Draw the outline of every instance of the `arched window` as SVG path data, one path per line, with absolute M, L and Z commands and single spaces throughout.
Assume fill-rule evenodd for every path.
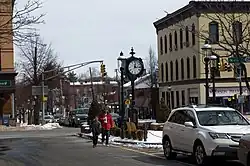
M 196 34 L 195 31 L 195 26 L 196 25 L 192 24 L 192 45 L 195 45 L 196 40 L 195 42 L 196 35 L 195 37 Z
M 163 40 L 161 36 L 160 38 L 160 53 L 162 56 L 163 52 Z
M 233 39 L 235 44 L 238 45 L 236 44 L 240 44 L 242 43 L 243 35 L 242 23 L 239 21 L 234 21 L 232 25 L 233 29 Z
M 188 26 L 186 26 L 185 30 L 186 38 L 186 42 L 185 40 L 186 44 L 186 47 L 189 47 L 189 31 Z
M 179 72 L 178 68 L 179 70 L 178 64 L 178 60 L 176 60 L 175 63 L 175 68 L 176 80 L 180 79 L 179 78 Z
M 167 36 L 165 34 L 164 39 L 164 48 L 166 54 L 167 52 Z
M 185 73 L 184 68 L 184 61 L 182 57 L 181 62 L 181 79 L 184 80 L 184 71 Z
M 170 32 L 169 37 L 169 50 L 172 51 L 173 50 L 173 46 L 172 48 L 173 45 L 172 40 L 172 34 Z
M 170 76 L 172 82 L 173 80 L 173 62 L 171 60 L 170 65 Z
M 184 30 L 180 29 L 180 37 L 179 35 L 180 39 L 180 47 L 182 50 L 183 46 L 183 31 Z
M 162 62 L 161 67 L 161 81 L 164 82 L 164 64 Z
M 178 51 L 178 41 L 177 37 L 178 39 L 177 32 L 175 30 L 174 35 L 174 41 L 175 47 L 174 45 L 176 51 L 177 49 Z
M 219 26 L 218 22 L 214 21 L 213 21 L 209 23 L 209 36 L 210 44 L 215 44 L 219 42 Z
M 187 61 L 187 78 L 190 79 L 190 58 L 188 56 Z
M 168 74 L 168 63 L 166 61 L 165 66 L 165 79 L 167 83 L 169 81 Z
M 193 56 L 193 78 L 196 78 L 197 76 L 197 67 L 196 60 L 196 56 Z

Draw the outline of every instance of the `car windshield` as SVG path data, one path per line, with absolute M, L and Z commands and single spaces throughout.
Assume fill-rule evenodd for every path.
M 89 110 L 90 109 L 77 109 L 76 112 L 76 114 L 88 114 Z
M 214 110 L 216 111 L 197 111 L 197 114 L 200 125 L 205 126 L 211 126 L 228 125 L 249 125 L 248 121 L 245 120 L 241 114 L 237 111 L 228 110 L 218 111 Z

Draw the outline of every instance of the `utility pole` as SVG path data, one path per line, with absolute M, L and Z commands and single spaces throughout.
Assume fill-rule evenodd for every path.
M 121 107 L 121 102 L 120 98 L 121 94 L 120 95 L 121 91 L 120 93 L 121 89 L 120 82 L 118 76 L 118 69 L 115 69 L 116 75 L 116 79 L 118 86 L 118 94 L 117 92 L 118 96 L 118 100 L 119 110 Z M 119 111 L 120 116 L 121 116 L 121 112 Z
M 124 80 L 124 68 L 122 67 L 120 68 L 121 74 L 121 94 L 120 92 L 121 98 L 121 102 L 120 100 L 121 104 L 121 110 L 120 108 L 121 114 L 121 123 L 120 121 L 121 125 L 120 123 L 121 127 L 121 137 L 123 140 L 125 136 L 124 135 L 124 127 L 125 129 L 124 122 L 125 113 L 124 102 L 124 86 L 123 88 Z
M 91 87 L 91 91 L 93 102 L 95 99 L 94 89 L 93 84 L 93 80 L 91 66 L 89 69 L 90 75 Z
M 243 115 L 244 108 L 244 104 L 242 100 L 243 96 L 242 80 L 242 64 L 240 63 L 238 67 L 239 67 L 239 73 L 238 74 L 239 78 L 238 76 L 239 82 L 239 86 L 240 94 L 238 100 L 239 103 L 240 101 L 240 111 Z
M 68 70 L 69 71 L 65 71 L 56 75 L 45 79 L 44 76 L 44 74 L 55 71 L 59 70 L 58 68 L 56 69 L 49 70 L 47 71 L 43 71 L 42 74 L 43 79 L 42 80 L 42 96 L 44 96 L 44 81 L 53 79 L 66 73 L 82 67 L 93 63 L 101 63 L 104 61 L 102 60 L 94 60 L 96 61 L 92 61 L 76 64 L 63 67 L 59 68 L 61 69 L 63 69 L 67 68 Z M 38 121 L 39 119 L 39 112 L 38 114 Z M 43 122 L 44 120 L 44 115 L 43 117 Z M 71 68 L 73 69 L 70 69 Z
M 204 58 L 205 64 L 205 83 L 206 81 L 205 85 L 205 89 L 206 91 L 205 90 L 206 94 L 205 92 L 206 98 L 206 106 L 208 104 L 209 96 L 209 58 L 207 57 Z
M 38 77 L 38 73 L 37 72 L 38 68 L 37 53 L 37 41 L 36 39 L 34 54 L 34 81 L 35 85 L 39 85 Z M 34 114 L 34 121 L 35 125 L 38 125 L 39 124 L 39 120 L 40 106 L 38 104 L 39 99 L 37 96 L 35 99 Z

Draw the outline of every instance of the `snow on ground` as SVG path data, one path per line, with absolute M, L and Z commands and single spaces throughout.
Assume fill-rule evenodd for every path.
M 22 123 L 24 124 L 20 124 L 20 127 L 22 127 L 26 130 L 50 130 L 58 128 L 63 128 L 58 124 L 60 123 L 47 123 L 43 125 L 27 125 L 27 123 Z
M 156 120 L 154 119 L 140 119 L 139 118 L 138 123 L 145 123 L 149 122 L 156 123 Z
M 120 145 L 128 147 L 139 148 L 162 148 L 162 131 L 158 131 L 148 130 L 147 141 L 141 141 L 137 140 L 129 139 L 126 138 L 122 139 L 119 137 L 110 136 L 110 143 L 116 145 Z M 92 136 L 92 133 L 88 133 L 90 134 L 83 134 L 86 136 Z M 99 139 L 101 139 L 101 135 L 100 134 Z
M 2 125 L 0 125 L 0 131 L 20 131 L 35 130 L 50 130 L 58 128 L 63 128 L 57 123 L 48 123 L 44 125 L 27 125 L 27 123 L 21 123 L 20 126 L 9 126 L 9 127 Z

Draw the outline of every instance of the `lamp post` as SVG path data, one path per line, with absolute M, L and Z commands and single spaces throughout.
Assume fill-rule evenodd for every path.
M 172 109 L 172 98 L 171 91 L 172 87 L 170 86 L 168 86 L 169 98 L 169 105 L 171 111 Z
M 202 49 L 204 52 L 204 56 L 205 72 L 205 87 L 206 91 L 205 89 L 206 100 L 206 104 L 208 104 L 209 96 L 209 64 L 211 59 L 213 62 L 213 64 L 215 64 L 215 60 L 217 60 L 217 56 L 213 55 L 212 54 L 212 49 L 211 45 L 206 42 L 204 46 L 203 45 Z M 214 67 L 212 72 L 211 73 L 213 85 L 213 101 L 217 100 L 216 99 L 216 95 L 215 91 L 216 93 L 215 86 L 215 66 L 212 67 Z
M 118 64 L 118 68 L 120 67 L 121 78 L 120 85 L 121 86 L 120 93 L 120 99 L 119 99 L 121 104 L 121 108 L 119 110 L 121 117 L 120 125 L 121 127 L 121 137 L 123 140 L 124 136 L 124 119 L 125 115 L 124 100 L 124 70 L 125 72 L 124 65 L 125 61 L 126 63 L 126 58 L 124 58 L 123 53 L 124 52 L 120 52 L 120 55 L 117 60 Z M 119 65 L 119 60 L 121 63 L 121 65 Z

